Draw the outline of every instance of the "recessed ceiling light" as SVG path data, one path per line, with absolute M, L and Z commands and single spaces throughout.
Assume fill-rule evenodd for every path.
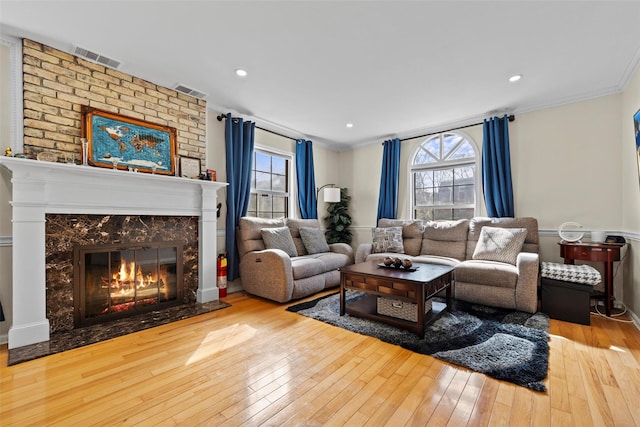
M 509 82 L 516 82 L 518 81 L 523 77 L 522 74 L 516 74 L 510 77 L 509 78 Z
M 353 123 L 347 123 L 346 126 L 348 128 L 353 128 L 354 124 L 353 126 Z
M 236 75 L 240 77 L 244 77 L 248 74 L 246 70 L 242 69 L 236 69 L 235 71 Z

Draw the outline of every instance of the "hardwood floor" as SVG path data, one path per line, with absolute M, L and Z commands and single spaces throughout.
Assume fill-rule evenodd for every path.
M 593 316 L 591 327 L 551 320 L 548 393 L 541 393 L 492 379 L 386 343 L 331 326 L 284 310 L 285 306 L 236 293 L 225 299 L 232 307 L 78 349 L 7 367 L 7 346 L 0 346 L 0 426 L 82 425 L 196 425 L 229 426 L 280 425 L 463 426 L 502 425 L 561 426 L 640 426 L 640 333 L 635 326 Z

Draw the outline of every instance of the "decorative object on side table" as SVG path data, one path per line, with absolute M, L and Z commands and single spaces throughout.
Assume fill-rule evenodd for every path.
M 171 127 L 161 125 L 92 108 L 84 105 L 82 109 L 81 136 L 88 140 L 87 158 L 90 165 L 115 169 L 119 166 L 124 169 L 132 167 L 144 172 L 152 173 L 152 166 L 156 164 L 156 174 L 174 175 L 176 150 L 177 130 Z

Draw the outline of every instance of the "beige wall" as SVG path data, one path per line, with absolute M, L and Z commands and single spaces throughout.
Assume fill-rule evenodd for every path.
M 622 230 L 635 234 L 635 239 L 630 240 L 629 260 L 625 263 L 624 276 L 624 303 L 640 318 L 640 180 L 638 168 L 639 160 L 635 151 L 635 139 L 632 116 L 640 109 L 640 70 L 638 70 L 633 77 L 622 95 L 621 122 L 621 145 L 620 162 L 622 166 L 621 195 Z

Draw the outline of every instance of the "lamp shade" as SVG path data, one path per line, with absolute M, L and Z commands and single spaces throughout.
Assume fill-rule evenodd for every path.
M 330 203 L 334 203 L 342 201 L 341 200 L 341 195 L 340 188 L 325 188 L 324 191 L 324 202 Z

